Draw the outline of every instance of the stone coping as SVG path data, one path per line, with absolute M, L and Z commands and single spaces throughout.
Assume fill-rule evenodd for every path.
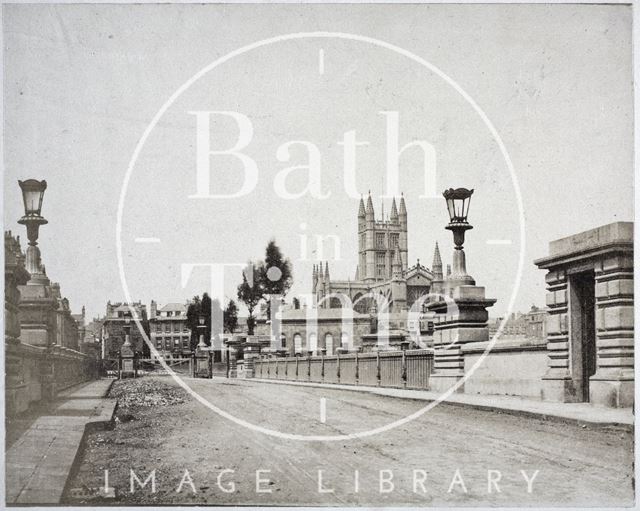
M 489 353 L 498 352 L 509 352 L 532 351 L 544 351 L 547 347 L 547 341 L 544 339 L 498 339 L 491 349 Z M 474 342 L 465 344 L 461 346 L 463 353 L 481 353 L 485 351 L 490 344 L 490 341 L 485 341 L 481 342 Z
M 633 222 L 616 222 L 549 242 L 549 255 L 534 261 L 534 264 L 541 268 L 545 269 L 556 265 L 599 255 L 612 251 L 633 251 Z
M 356 358 L 363 359 L 376 358 L 378 353 L 382 357 L 401 356 L 404 352 L 407 356 L 426 355 L 434 354 L 434 349 L 393 350 L 372 352 L 351 352 L 338 355 L 319 355 L 292 357 L 275 357 L 263 358 L 253 361 L 268 362 L 273 362 L 275 361 L 282 362 L 299 360 L 305 362 L 309 360 L 316 361 L 324 360 L 326 361 L 337 360 L 338 358 L 342 360 L 351 360 Z

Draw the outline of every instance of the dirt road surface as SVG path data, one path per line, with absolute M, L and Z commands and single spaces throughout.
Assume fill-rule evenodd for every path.
M 181 398 L 171 377 L 145 377 L 127 385 L 146 385 L 138 395 L 148 406 L 139 406 L 133 398 L 119 408 L 115 429 L 90 434 L 77 474 L 70 481 L 64 502 L 68 504 L 140 504 L 433 506 L 466 505 L 519 506 L 628 506 L 633 504 L 633 434 L 624 428 L 607 428 L 542 420 L 441 404 L 414 421 L 368 438 L 333 441 L 300 441 L 269 436 L 223 418 L 190 397 Z M 213 404 L 245 421 L 282 432 L 309 435 L 339 435 L 368 430 L 400 419 L 423 407 L 424 402 L 378 396 L 361 392 L 239 380 L 186 380 L 187 384 Z M 151 388 L 170 393 L 175 399 L 158 400 Z M 321 398 L 325 398 L 325 423 L 321 422 Z M 108 491 L 104 493 L 105 469 L 108 473 Z

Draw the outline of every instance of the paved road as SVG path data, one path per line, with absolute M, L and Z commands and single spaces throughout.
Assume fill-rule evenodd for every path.
M 563 504 L 582 505 L 629 505 L 633 502 L 632 477 L 633 435 L 624 429 L 586 427 L 450 406 L 439 406 L 414 421 L 369 438 L 328 442 L 295 440 L 272 437 L 235 424 L 190 399 L 182 404 L 138 412 L 136 420 L 120 423 L 113 432 L 102 433 L 99 441 L 93 438 L 74 485 L 98 486 L 103 480 L 103 469 L 110 469 L 110 481 L 122 503 L 181 503 L 293 505 L 510 505 L 547 506 Z M 189 380 L 190 386 L 213 404 L 242 419 L 264 427 L 288 433 L 336 436 L 378 427 L 408 415 L 423 407 L 424 403 L 357 392 L 235 380 Z M 156 468 L 156 494 L 151 493 L 149 486 L 129 494 L 130 468 L 143 480 Z M 326 422 L 321 422 L 320 399 L 326 399 Z M 257 478 L 268 480 L 258 485 L 271 493 L 256 492 Z M 319 492 L 318 482 L 321 470 L 325 493 Z M 196 494 L 184 475 L 188 469 Z M 497 480 L 489 492 L 488 478 Z M 530 494 L 525 477 L 532 479 Z

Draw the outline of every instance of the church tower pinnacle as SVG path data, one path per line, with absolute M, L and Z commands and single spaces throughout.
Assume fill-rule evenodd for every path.
M 392 267 L 393 277 L 394 280 L 401 279 L 403 273 L 402 266 L 402 262 L 400 254 L 399 246 L 396 246 L 394 252 Z
M 371 194 L 369 191 L 367 202 L 365 214 L 367 222 L 367 223 L 372 222 L 374 222 L 375 218 L 374 209 Z
M 440 253 L 438 244 L 436 241 L 435 247 L 432 266 L 432 270 L 434 274 L 434 277 L 438 280 L 443 280 L 443 267 Z
M 434 275 L 434 278 L 431 285 L 431 293 L 436 294 L 442 294 L 444 291 L 444 282 L 443 267 L 438 244 L 436 241 L 432 266 L 432 271 Z
M 403 194 L 401 194 L 400 202 L 399 207 L 399 221 L 400 225 L 399 240 L 400 255 L 402 260 L 403 268 L 405 271 L 408 267 L 408 235 L 407 212 L 405 201 Z
M 397 223 L 399 222 L 399 218 L 398 211 L 396 205 L 395 196 L 392 201 L 391 211 L 390 220 L 393 223 Z

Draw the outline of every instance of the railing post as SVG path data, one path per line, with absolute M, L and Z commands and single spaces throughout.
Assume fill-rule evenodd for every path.
M 406 388 L 407 380 L 407 373 L 406 354 L 406 350 L 402 350 L 402 371 L 401 376 L 403 384 L 403 388 Z
M 381 370 L 380 357 L 380 353 L 378 350 L 376 353 L 376 374 L 377 386 L 381 386 Z
M 298 380 L 299 378 L 299 356 L 297 356 L 295 357 L 296 361 L 296 368 L 295 379 Z
M 324 382 L 324 355 L 321 351 L 321 381 Z
M 359 358 L 357 350 L 355 353 L 355 384 L 358 385 L 359 381 Z
M 309 354 L 307 357 L 307 381 L 310 381 L 311 377 L 311 357 Z
M 336 354 L 337 358 L 336 363 L 336 372 L 337 382 L 340 383 L 340 355 L 339 350 Z

